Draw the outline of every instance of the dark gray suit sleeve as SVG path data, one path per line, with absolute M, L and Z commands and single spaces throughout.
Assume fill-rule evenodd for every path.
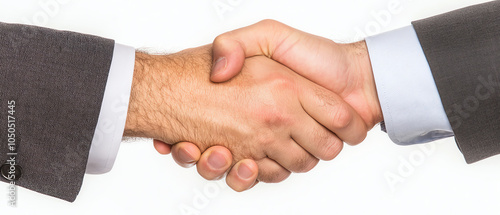
M 0 23 L 0 165 L 9 160 L 8 136 L 14 132 L 16 144 L 17 161 L 22 169 L 22 175 L 15 184 L 35 191 L 69 201 L 74 201 L 80 189 L 84 175 L 90 146 L 95 130 L 114 49 L 114 41 L 81 34 L 30 26 Z M 13 118 L 8 118 L 9 114 L 15 117 L 15 130 L 8 128 Z M 15 106 L 8 106 L 8 101 L 15 101 Z M 8 113 L 13 107 L 15 112 Z
M 500 153 L 500 20 L 500 1 L 495 1 L 469 7 L 412 23 L 415 29 L 429 64 L 439 92 L 445 110 L 455 135 L 456 142 L 464 155 L 467 162 L 471 163 Z

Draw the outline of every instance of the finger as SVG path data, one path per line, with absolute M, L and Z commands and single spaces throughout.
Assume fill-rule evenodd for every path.
M 282 38 L 286 38 L 284 29 L 289 26 L 287 26 L 275 21 L 268 20 L 266 21 L 262 21 L 256 24 L 219 35 L 213 42 L 213 57 L 214 65 L 211 72 L 211 80 L 214 82 L 223 82 L 230 79 L 240 72 L 243 66 L 245 58 L 258 55 L 272 56 L 273 47 L 269 47 L 269 45 L 273 45 Z M 268 31 L 272 29 L 272 32 Z
M 210 76 L 210 80 L 214 82 L 222 82 L 227 81 L 238 74 L 242 69 L 245 60 L 245 56 L 240 44 L 235 41 L 231 40 L 222 39 L 221 37 L 217 37 L 213 44 L 213 62 L 211 71 Z
M 300 121 L 300 124 L 293 127 L 291 131 L 291 137 L 305 150 L 314 156 L 322 160 L 332 160 L 339 154 L 343 147 L 343 143 L 342 140 L 329 130 L 312 118 L 305 112 Z
M 214 63 L 222 59 L 226 59 L 223 65 L 218 67 L 218 70 L 212 70 L 210 79 L 214 82 L 221 82 L 229 80 L 241 71 L 245 58 L 260 55 L 264 55 L 287 66 L 296 72 L 316 82 L 321 85 L 331 83 L 330 77 L 324 77 L 320 71 L 327 71 L 335 69 L 328 63 L 323 63 L 319 64 L 316 62 L 337 62 L 332 58 L 341 58 L 345 57 L 337 47 L 341 46 L 328 39 L 310 34 L 293 28 L 282 23 L 272 20 L 264 20 L 253 25 L 222 34 L 215 39 L 213 45 L 213 55 Z
M 259 169 L 259 174 L 257 178 L 260 181 L 268 183 L 277 183 L 282 181 L 289 177 L 291 173 L 291 172 L 287 170 L 273 160 L 268 158 L 266 158 L 256 161 L 257 164 Z
M 232 155 L 230 151 L 226 148 L 221 146 L 213 146 L 205 151 L 201 156 L 197 164 L 197 169 L 199 174 L 204 178 L 208 180 L 217 180 L 222 178 L 232 165 Z
M 316 157 L 312 155 L 303 148 L 296 142 L 290 138 L 287 143 L 280 142 L 276 143 L 272 143 L 268 144 L 265 150 L 266 155 L 270 158 L 289 171 L 294 172 L 307 172 L 316 166 L 319 161 Z
M 234 190 L 239 192 L 247 190 L 251 188 L 256 184 L 256 180 L 259 173 L 259 169 L 256 162 L 250 159 L 242 160 L 235 164 L 226 177 L 226 184 Z
M 172 156 L 175 162 L 179 165 L 186 168 L 191 167 L 200 159 L 200 155 L 201 155 L 200 151 L 198 147 L 192 143 L 186 142 L 179 142 L 181 143 L 174 144 L 172 147 Z
M 319 86 L 315 86 L 311 83 L 308 87 L 307 85 L 299 90 L 299 99 L 305 111 L 313 118 L 328 129 L 336 134 L 341 139 L 345 142 L 351 144 L 357 144 L 364 140 L 367 134 L 367 130 L 366 125 L 362 119 L 352 107 L 336 94 Z
M 170 154 L 171 152 L 171 145 L 168 144 L 162 141 L 154 139 L 153 142 L 154 147 L 159 153 L 163 155 Z

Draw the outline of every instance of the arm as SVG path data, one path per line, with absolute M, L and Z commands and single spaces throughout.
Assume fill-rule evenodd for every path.
M 413 23 L 417 34 L 428 61 L 445 110 L 455 135 L 456 142 L 464 155 L 468 163 L 474 162 L 500 153 L 500 135 L 498 131 L 500 127 L 500 122 L 496 119 L 500 118 L 500 102 L 498 95 L 498 79 L 500 64 L 500 1 L 494 1 L 473 6 L 419 21 Z
M 0 64 L 1 78 L 0 89 L 1 117 L 0 136 L 6 138 L 9 134 L 15 137 L 17 155 L 15 159 L 22 171 L 21 177 L 17 179 L 16 184 L 39 192 L 73 202 L 79 191 L 85 171 L 90 144 L 92 140 L 101 104 L 114 45 L 113 41 L 86 35 L 64 32 L 29 26 L 8 24 L 1 23 L 0 41 L 2 49 L 0 53 Z M 12 152 L 5 142 L 0 148 L 0 160 L 2 164 L 12 157 L 6 153 Z M 12 115 L 15 119 L 15 128 L 8 130 L 8 109 L 15 109 Z M 7 107 L 7 101 L 15 101 L 15 106 Z
M 0 23 L 2 52 L 0 53 L 2 82 L 0 97 L 2 115 L 0 119 L 3 125 L 0 134 L 12 142 L 4 142 L 0 148 L 0 164 L 3 170 L 1 180 L 10 181 L 15 176 L 17 181 L 11 182 L 29 189 L 73 202 L 80 189 L 84 173 L 101 173 L 109 171 L 116 155 L 118 146 L 121 141 L 125 119 L 127 104 L 123 108 L 116 108 L 116 100 L 124 100 L 120 95 L 125 93 L 126 104 L 130 90 L 132 71 L 129 72 L 130 80 L 127 85 L 127 69 L 133 70 L 133 48 L 131 57 L 127 54 L 129 48 L 121 45 L 115 46 L 114 41 L 93 36 L 54 30 L 31 26 Z M 196 154 L 200 150 L 191 144 L 182 144 L 174 148 Z M 10 174 L 11 163 L 15 165 L 15 174 Z M 187 161 L 177 158 L 181 165 Z M 131 68 L 126 68 L 131 59 Z M 16 152 L 17 156 L 6 154 Z M 108 70 L 111 74 L 108 79 Z
M 214 69 L 211 74 L 211 80 L 215 82 L 222 82 L 228 80 L 237 73 L 243 59 L 250 56 L 263 55 L 284 64 L 305 77 L 339 94 L 364 117 L 366 125 L 373 125 L 383 119 L 380 104 L 394 107 L 393 103 L 389 105 L 385 93 L 397 91 L 408 92 L 394 87 L 403 85 L 394 84 L 390 89 L 383 90 L 383 76 L 386 80 L 405 81 L 386 75 L 387 71 L 377 69 L 372 72 L 367 49 L 358 47 L 364 47 L 364 42 L 351 44 L 336 44 L 323 38 L 301 32 L 279 23 L 272 21 L 266 21 L 221 35 L 214 41 L 214 59 L 227 59 L 228 64 L 220 69 Z M 422 42 L 426 56 L 430 63 L 432 73 L 436 79 L 436 73 L 440 73 L 442 81 L 448 87 L 458 85 L 453 89 L 458 89 L 470 79 L 460 77 L 450 84 L 449 77 L 457 77 L 456 70 L 450 68 L 464 68 L 462 64 L 478 64 L 474 68 L 490 68 L 485 71 L 496 71 L 498 60 L 489 60 L 488 62 L 476 61 L 477 57 L 488 56 L 492 57 L 487 59 L 496 59 L 499 52 L 497 43 L 498 37 L 497 23 L 498 17 L 498 1 L 489 3 L 469 8 L 464 11 L 454 12 L 446 15 L 415 23 L 419 39 L 423 38 L 430 41 L 426 51 L 426 43 Z M 386 119 L 407 126 L 402 128 L 390 124 L 387 129 L 398 130 L 395 135 L 403 138 L 392 138 L 397 142 L 403 144 L 425 142 L 453 135 L 439 100 L 434 102 L 411 100 L 421 106 L 419 110 L 432 110 L 436 118 L 425 120 L 408 117 L 397 117 L 393 119 Z M 468 151 L 480 157 L 497 153 L 498 144 L 471 144 Z M 408 67 L 407 62 L 415 63 L 411 58 L 403 62 L 396 60 L 392 63 L 400 66 L 379 67 L 379 59 L 386 57 L 385 52 L 371 53 L 372 66 L 389 69 Z M 491 136 L 492 131 L 486 133 L 477 131 L 467 137 L 471 140 L 477 140 L 477 134 L 495 143 L 495 135 Z M 488 41 L 479 48 L 482 54 L 475 52 L 467 52 L 471 56 L 464 60 L 463 55 L 478 41 Z M 467 35 L 470 30 L 467 23 L 482 23 L 475 28 L 482 36 L 468 36 L 464 41 L 462 36 Z M 458 27 L 447 24 L 449 20 L 462 23 L 461 30 L 452 34 L 447 33 Z M 378 73 L 377 88 L 379 92 L 380 103 L 375 90 L 375 82 L 373 78 L 373 72 Z M 376 49 L 374 44 L 386 39 L 392 41 L 399 38 L 389 39 L 381 35 L 377 42 L 371 42 L 371 48 Z M 384 117 L 393 117 L 394 109 L 385 108 Z M 450 110 L 447 111 L 450 123 L 462 118 L 456 114 L 450 118 Z M 410 111 L 409 104 L 396 105 L 402 111 Z M 495 109 L 498 105 L 487 105 L 488 113 L 492 111 L 498 113 Z M 458 98 L 451 95 L 443 96 L 443 90 L 439 90 L 441 99 L 447 100 L 443 97 Z M 450 104 L 443 102 L 445 107 L 456 109 L 456 103 Z M 465 95 L 457 91 L 448 89 L 447 92 L 456 95 Z M 444 57 L 452 67 L 442 67 Z M 483 129 L 488 123 L 479 125 L 475 123 L 475 129 Z M 436 39 L 435 34 L 441 30 L 442 40 Z M 497 121 L 487 118 L 496 115 L 492 114 L 482 118 L 488 121 Z M 435 97 L 435 92 L 428 91 L 429 96 Z M 468 152 L 463 152 L 468 161 L 473 159 L 468 159 Z M 459 41 L 455 42 L 448 40 L 454 37 Z M 409 72 L 404 69 L 393 72 Z M 491 89 L 486 86 L 476 84 L 472 87 L 482 86 Z M 453 52 L 455 57 L 450 57 L 449 52 Z M 435 88 L 434 84 L 429 84 L 430 88 Z M 469 73 L 467 70 L 457 74 Z M 455 52 L 462 48 L 464 52 Z M 437 61 L 435 67 L 431 61 Z M 438 89 L 441 81 L 437 80 Z M 489 127 L 496 131 L 496 126 Z M 464 149 L 458 139 L 460 148 Z M 448 72 L 440 72 L 445 68 Z M 426 77 L 424 82 L 429 83 Z M 462 97 L 461 102 L 467 99 Z M 436 57 L 429 58 L 431 54 Z M 473 116 L 469 119 L 475 120 Z M 478 89 L 469 89 L 473 91 Z

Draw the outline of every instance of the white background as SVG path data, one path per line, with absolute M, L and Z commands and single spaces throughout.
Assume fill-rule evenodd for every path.
M 82 189 L 75 203 L 70 203 L 20 188 L 18 192 L 18 208 L 12 208 L 7 205 L 7 184 L 0 184 L 0 214 L 224 214 L 500 214 L 500 155 L 468 166 L 451 138 L 422 146 L 401 147 L 393 144 L 377 125 L 363 143 L 354 147 L 347 146 L 335 161 L 322 162 L 308 174 L 294 174 L 281 184 L 260 184 L 250 191 L 237 193 L 228 188 L 224 182 L 208 182 L 198 175 L 195 168 L 186 169 L 176 166 L 170 156 L 160 156 L 154 151 L 151 139 L 122 143 L 113 171 L 103 175 L 86 175 Z M 306 1 L 290 0 L 267 1 L 263 0 L 117 0 L 104 1 L 100 0 L 62 0 L 48 9 L 43 6 L 56 0 L 34 0 L 24 1 L 0 0 L 0 21 L 31 24 L 92 34 L 114 39 L 123 44 L 164 52 L 172 52 L 209 43 L 220 33 L 255 23 L 260 20 L 269 18 L 278 20 L 296 28 L 341 42 L 347 42 L 361 39 L 366 34 L 374 34 L 408 25 L 412 21 L 485 1 L 477 0 L 419 0 L 373 0 L 369 1 L 353 0 L 310 0 Z M 399 5 L 396 11 L 389 12 L 388 7 L 392 4 Z M 214 6 L 226 7 L 226 11 L 217 10 Z

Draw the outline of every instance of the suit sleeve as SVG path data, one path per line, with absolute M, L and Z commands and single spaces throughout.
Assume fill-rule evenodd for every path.
M 113 53 L 114 41 L 87 35 L 23 25 L 0 23 L 0 139 L 0 160 L 2 164 L 12 159 L 8 153 L 13 153 L 13 148 L 9 148 L 7 142 L 15 141 L 16 164 L 22 168 L 22 176 L 15 181 L 16 185 L 68 201 L 74 201 L 80 189 L 86 168 L 89 150 L 96 126 Z M 9 129 L 14 119 L 15 129 Z M 13 134 L 16 138 L 8 140 Z M 11 101 L 15 101 L 13 107 Z
M 500 153 L 500 8 L 500 0 L 469 7 L 412 23 L 416 32 L 428 62 L 445 110 L 455 135 L 455 139 L 467 162 L 471 163 Z

